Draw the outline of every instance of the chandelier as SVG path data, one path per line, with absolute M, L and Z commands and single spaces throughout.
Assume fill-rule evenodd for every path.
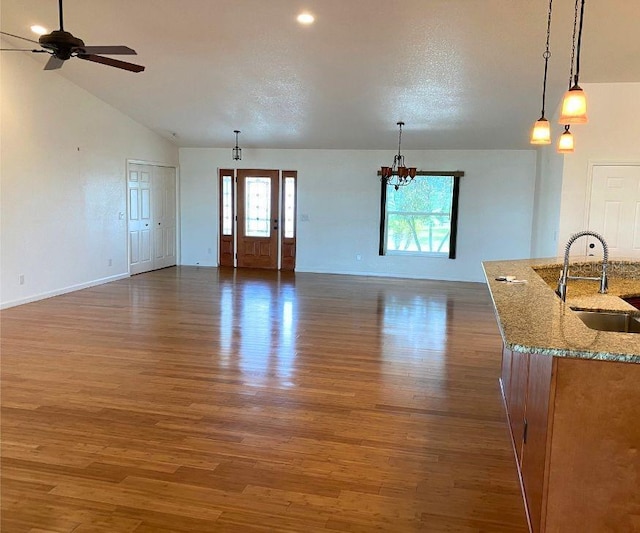
M 236 144 L 234 148 L 232 150 L 232 159 L 237 161 L 242 159 L 242 150 L 238 145 L 238 134 L 241 132 L 238 130 L 234 130 L 235 135 L 236 139 Z
M 393 185 L 396 191 L 402 186 L 405 186 L 412 182 L 416 175 L 417 170 L 416 167 L 405 167 L 404 157 L 401 153 L 401 145 L 402 127 L 404 126 L 404 122 L 400 121 L 396 123 L 399 127 L 399 133 L 398 152 L 394 157 L 393 165 L 391 167 L 387 166 L 381 166 L 381 179 L 389 185 Z

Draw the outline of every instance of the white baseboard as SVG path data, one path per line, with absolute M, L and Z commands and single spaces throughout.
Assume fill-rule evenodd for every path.
M 7 302 L 0 302 L 0 309 L 5 309 L 45 299 L 80 290 L 130 277 L 129 273 L 125 273 L 103 278 L 84 283 L 71 286 L 47 292 L 34 295 L 24 298 Z

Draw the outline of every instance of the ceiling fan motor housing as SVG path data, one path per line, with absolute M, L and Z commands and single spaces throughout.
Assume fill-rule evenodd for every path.
M 40 45 L 44 48 L 52 51 L 54 56 L 62 60 L 66 60 L 70 58 L 72 54 L 80 51 L 86 45 L 81 39 L 74 37 L 71 33 L 61 30 L 55 30 L 49 34 L 43 35 L 39 38 Z

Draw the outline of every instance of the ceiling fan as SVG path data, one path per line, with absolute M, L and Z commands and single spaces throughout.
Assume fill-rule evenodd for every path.
M 0 34 L 20 39 L 40 45 L 43 49 L 0 49 L 4 51 L 30 51 L 36 53 L 47 53 L 51 55 L 43 70 L 52 70 L 61 68 L 66 60 L 74 57 L 134 72 L 144 71 L 145 67 L 143 66 L 102 56 L 97 54 L 116 55 L 136 55 L 136 51 L 126 46 L 86 46 L 83 41 L 64 30 L 63 19 L 63 0 L 59 0 L 59 9 L 60 29 L 41 36 L 38 41 L 1 31 Z

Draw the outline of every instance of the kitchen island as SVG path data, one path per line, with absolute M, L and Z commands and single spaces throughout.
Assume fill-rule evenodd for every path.
M 565 303 L 554 292 L 555 283 L 562 268 L 562 259 L 533 259 L 514 261 L 491 261 L 483 264 L 504 345 L 500 380 L 531 532 L 640 531 L 640 361 L 640 334 L 593 330 L 586 326 L 572 309 L 622 312 L 640 316 L 640 310 L 626 301 L 640 295 L 640 262 L 620 260 L 610 261 L 608 294 L 598 294 L 598 282 L 570 279 Z M 571 262 L 572 273 L 585 274 L 597 272 L 601 264 L 590 257 Z M 515 282 L 495 280 L 507 276 L 515 278 Z

